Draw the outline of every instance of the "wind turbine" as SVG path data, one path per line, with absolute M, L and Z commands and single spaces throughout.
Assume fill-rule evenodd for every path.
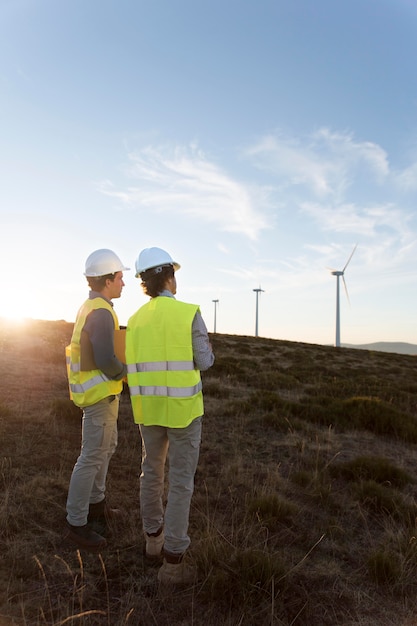
M 350 303 L 349 297 L 345 280 L 344 273 L 356 249 L 357 245 L 356 244 L 350 256 L 343 269 L 344 270 L 332 270 L 331 273 L 332 275 L 336 276 L 337 280 L 336 293 L 336 328 L 335 347 L 340 347 L 340 291 L 339 280 L 341 276 L 342 278 L 347 298 L 349 303 Z
M 263 291 L 259 285 L 259 288 L 255 289 L 252 290 L 255 292 L 256 292 L 256 312 L 255 331 L 255 337 L 258 337 L 258 297 L 260 293 L 264 291 L 264 289 Z
M 214 335 L 216 332 L 217 312 L 217 306 L 219 302 L 219 299 L 213 299 L 212 301 L 214 304 Z

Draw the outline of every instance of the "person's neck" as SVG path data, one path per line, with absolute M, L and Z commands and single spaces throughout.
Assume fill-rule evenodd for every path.
M 104 288 L 104 289 L 98 292 L 101 296 L 111 302 L 112 301 L 111 294 L 110 294 L 108 289 L 106 288 Z
M 165 288 L 157 294 L 159 295 L 157 296 L 167 297 L 171 297 L 175 298 L 175 296 L 171 290 Z

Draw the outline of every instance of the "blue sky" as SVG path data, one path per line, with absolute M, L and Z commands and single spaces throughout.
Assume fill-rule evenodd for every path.
M 209 330 L 214 330 L 214 299 L 218 299 L 217 332 L 251 335 L 255 334 L 255 288 L 262 287 L 259 302 L 259 335 L 266 337 L 331 345 L 335 339 L 336 280 L 328 268 L 341 270 L 357 244 L 345 275 L 350 301 L 341 293 L 341 342 L 403 341 L 416 343 L 417 213 L 417 5 L 412 0 L 122 0 L 0 0 L 0 220 L 0 256 L 6 275 L 0 315 L 72 320 L 88 291 L 83 274 L 85 258 L 96 248 L 112 248 L 131 269 L 142 247 L 165 247 L 180 265 L 177 298 L 199 304 Z M 132 271 L 125 273 L 126 288 L 115 306 L 122 324 L 146 300 Z

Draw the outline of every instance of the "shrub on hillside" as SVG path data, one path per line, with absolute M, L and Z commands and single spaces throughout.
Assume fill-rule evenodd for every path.
M 329 471 L 333 477 L 340 477 L 350 481 L 360 481 L 373 480 L 378 483 L 389 485 L 401 488 L 407 484 L 415 482 L 412 476 L 402 469 L 393 464 L 385 458 L 376 456 L 372 457 L 360 456 L 346 462 L 330 466 Z
M 383 548 L 372 553 L 368 559 L 368 567 L 371 578 L 379 585 L 393 584 L 399 580 L 401 572 L 401 565 L 398 554 Z
M 319 397 L 312 401 L 288 404 L 293 415 L 301 418 L 327 427 L 331 425 L 343 430 L 353 429 L 358 430 L 367 430 L 379 435 L 394 436 L 408 443 L 417 443 L 417 422 L 412 416 L 400 411 L 386 402 L 374 397 L 354 397 L 340 400 L 327 397 Z
M 297 505 L 287 499 L 274 494 L 266 494 L 254 497 L 248 504 L 248 508 L 249 512 L 257 516 L 261 523 L 270 530 L 274 530 L 277 525 L 289 522 L 298 511 Z
M 373 480 L 367 480 L 357 485 L 355 489 L 355 494 L 360 504 L 366 508 L 370 513 L 377 514 L 387 514 L 396 519 L 400 519 L 406 521 L 416 518 L 417 508 L 415 504 L 409 504 L 398 490 L 382 485 Z

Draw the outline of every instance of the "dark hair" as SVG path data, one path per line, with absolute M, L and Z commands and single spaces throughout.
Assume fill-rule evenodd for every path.
M 140 274 L 142 288 L 145 294 L 151 297 L 156 297 L 164 290 L 167 280 L 174 276 L 174 269 L 172 265 L 168 265 L 159 267 L 156 274 L 153 268 Z
M 97 277 L 87 277 L 87 281 L 90 287 L 93 291 L 97 291 L 99 292 L 103 290 L 106 285 L 106 281 L 109 280 L 114 281 L 116 274 L 114 273 L 110 273 L 112 274 L 109 274 Z

